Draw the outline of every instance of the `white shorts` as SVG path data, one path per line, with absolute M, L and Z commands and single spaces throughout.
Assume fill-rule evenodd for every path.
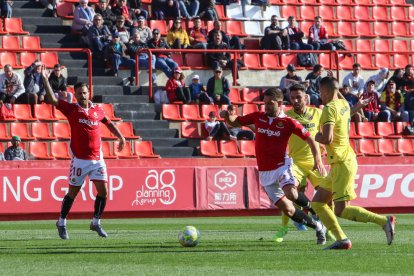
M 293 175 L 292 167 L 291 162 L 287 162 L 286 164 L 280 167 L 275 170 L 269 171 L 259 171 L 260 182 L 267 194 L 269 198 L 272 202 L 275 205 L 281 198 L 285 196 L 284 192 L 283 192 L 282 188 L 287 185 L 297 185 L 297 182 Z
M 106 165 L 103 159 L 99 160 L 86 160 L 80 159 L 73 157 L 71 163 L 70 167 L 69 180 L 69 184 L 75 186 L 81 186 L 84 184 L 86 176 L 88 176 L 90 180 L 102 180 L 107 181 L 108 177 L 107 176 L 107 172 Z

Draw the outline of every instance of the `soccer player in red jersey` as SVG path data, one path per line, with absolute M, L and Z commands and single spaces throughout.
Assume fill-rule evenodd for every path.
M 256 154 L 260 180 L 261 184 L 272 202 L 276 206 L 294 221 L 305 225 L 316 230 L 317 238 L 317 244 L 326 244 L 326 229 L 322 224 L 306 214 L 300 209 L 295 207 L 293 202 L 300 206 L 304 207 L 309 205 L 309 199 L 305 200 L 297 190 L 298 182 L 293 176 L 292 167 L 292 161 L 286 154 L 286 150 L 288 141 L 292 134 L 295 134 L 309 144 L 314 158 L 314 170 L 318 170 L 324 176 L 326 173 L 315 142 L 310 136 L 310 133 L 297 121 L 285 115 L 280 108 L 283 100 L 283 94 L 281 90 L 272 88 L 267 90 L 264 95 L 265 112 L 256 112 L 243 116 L 239 116 L 235 118 L 230 118 L 228 111 L 222 111 L 221 115 L 230 126 L 239 127 L 254 124 L 256 136 Z
M 65 239 L 69 238 L 66 227 L 66 218 L 72 206 L 73 202 L 85 181 L 86 175 L 93 182 L 97 190 L 97 194 L 94 206 L 94 214 L 89 230 L 96 231 L 100 237 L 107 237 L 107 233 L 102 228 L 100 224 L 100 218 L 105 208 L 107 195 L 107 172 L 106 167 L 101 150 L 100 122 L 106 125 L 111 132 L 120 140 L 118 150 L 122 150 L 125 144 L 125 139 L 119 130 L 106 116 L 102 108 L 89 101 L 89 93 L 88 86 L 84 83 L 78 83 L 74 86 L 77 103 L 68 103 L 62 100 L 58 100 L 55 96 L 48 81 L 48 73 L 44 65 L 42 68 L 42 77 L 47 96 L 50 102 L 60 110 L 68 119 L 71 130 L 71 139 L 70 146 L 72 157 L 70 168 L 69 183 L 69 190 L 63 200 L 59 219 L 56 224 L 60 238 Z

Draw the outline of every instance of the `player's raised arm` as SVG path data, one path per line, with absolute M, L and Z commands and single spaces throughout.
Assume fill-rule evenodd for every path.
M 310 148 L 312 152 L 312 154 L 314 158 L 314 170 L 318 170 L 319 173 L 323 176 L 324 176 L 327 174 L 324 166 L 322 160 L 321 155 L 319 150 L 319 146 L 312 137 L 308 137 L 306 140 L 306 141 Z
M 118 151 L 120 151 L 124 148 L 126 141 L 124 137 L 118 128 L 113 122 L 108 120 L 106 116 L 102 121 L 107 127 L 111 132 L 113 134 L 119 139 Z
M 237 117 L 239 116 L 230 116 L 229 112 L 225 110 L 224 110 L 220 112 L 220 116 L 226 121 L 226 123 L 232 127 L 241 127 L 241 124 L 237 121 Z
M 49 73 L 45 65 L 42 65 L 42 68 L 41 73 L 44 86 L 46 94 L 46 99 L 47 97 L 52 105 L 57 106 L 58 104 L 58 100 L 55 96 L 48 80 L 49 76 Z

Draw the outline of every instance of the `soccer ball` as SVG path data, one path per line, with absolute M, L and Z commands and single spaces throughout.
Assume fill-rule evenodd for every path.
M 196 246 L 199 242 L 200 238 L 200 233 L 198 229 L 193 226 L 186 226 L 183 230 L 179 232 L 178 237 L 180 244 L 185 247 L 192 247 Z

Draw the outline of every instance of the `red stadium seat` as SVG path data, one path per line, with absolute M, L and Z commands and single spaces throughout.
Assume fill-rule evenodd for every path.
M 244 116 L 251 113 L 256 112 L 260 111 L 259 110 L 258 106 L 256 105 L 258 104 L 244 104 L 242 107 L 242 116 Z
M 357 133 L 365 138 L 372 138 L 377 139 L 382 138 L 381 136 L 377 135 L 375 131 L 375 127 L 373 122 L 358 122 L 357 124 L 356 122 L 357 132 Z
M 138 156 L 134 154 L 132 154 L 131 147 L 131 145 L 129 141 L 126 142 L 124 148 L 120 151 L 117 150 L 120 142 L 116 141 L 113 143 L 114 151 L 115 154 L 118 158 L 123 159 L 138 159 Z
M 386 52 L 390 51 L 389 41 L 387 40 L 375 40 L 374 43 L 374 50 L 378 52 Z
M 8 104 L 5 105 L 0 107 L 0 108 L 4 108 L 4 113 L 2 117 L 4 118 L 0 118 L 0 123 L 16 121 L 16 119 L 14 111 L 14 105 Z
M 409 51 L 408 42 L 407 40 L 393 40 L 392 43 L 392 51 L 395 52 L 404 52 Z
M 390 12 L 391 20 L 400 21 L 405 21 L 407 22 L 411 21 L 411 20 L 407 14 L 406 9 L 405 7 L 392 6 L 390 9 Z
M 67 118 L 61 111 L 54 107 L 53 112 L 54 112 L 54 116 L 59 120 L 67 120 Z
M 374 3 L 373 5 L 372 0 L 354 0 L 357 5 L 358 6 L 365 5 L 370 6 L 374 6 Z
M 74 17 L 74 7 L 73 3 L 67 2 L 58 2 L 57 4 L 56 11 L 58 16 L 64 19 L 73 19 Z
M 308 33 L 310 28 L 314 23 L 313 21 L 303 21 L 300 23 L 300 27 L 303 32 L 307 34 Z
M 382 139 L 378 140 L 378 152 L 381 153 L 386 156 L 398 156 L 402 155 L 400 152 L 396 151 L 394 143 L 394 140 L 390 139 Z
M 355 19 L 360 20 L 371 21 L 372 19 L 371 15 L 370 14 L 369 7 L 367 6 L 363 6 L 359 5 L 355 7 L 354 6 L 354 11 Z
M 359 21 L 355 23 L 356 34 L 360 37 L 365 37 L 372 38 L 376 36 L 371 30 L 371 24 L 372 23 L 363 21 Z
M 246 102 L 242 100 L 240 94 L 240 90 L 237 88 L 232 87 L 231 89 L 230 87 L 229 97 L 232 104 L 241 105 L 246 103 Z
M 263 54 L 262 59 L 262 63 L 265 68 L 266 66 L 266 69 L 277 70 L 283 69 L 283 68 L 279 63 L 279 56 L 276 54 Z
M 330 38 L 334 38 L 339 37 L 339 36 L 338 32 L 337 32 L 333 22 L 324 22 L 325 27 L 327 31 L 328 35 Z
M 22 52 L 21 54 L 20 52 L 20 62 L 22 67 L 25 68 L 26 68 L 32 65 L 33 63 L 37 58 L 37 53 Z
M 261 99 L 261 93 L 260 89 L 252 88 L 243 88 L 242 91 L 242 96 L 243 100 L 249 103 L 262 104 L 263 104 L 263 101 Z
M 329 21 L 337 20 L 336 16 L 335 15 L 334 10 L 332 6 L 320 6 L 318 7 L 319 11 L 319 15 L 322 15 L 324 19 L 324 20 Z
M 337 19 L 341 20 L 350 21 L 355 21 L 355 18 L 352 11 L 354 9 L 349 6 L 338 6 L 336 10 L 337 18 Z
M 71 157 L 68 144 L 67 142 L 51 142 L 51 154 L 55 159 L 62 160 L 66 160 L 71 159 Z
M 294 16 L 295 18 L 299 18 L 297 13 L 296 6 L 288 5 L 284 5 L 286 6 L 282 6 L 280 11 L 281 13 L 281 17 L 284 18 L 288 18 L 290 16 Z
M 389 5 L 389 1 L 387 0 L 373 0 L 373 4 L 377 6 L 387 6 Z
M 196 122 L 181 122 L 181 137 L 185 138 L 200 139 L 203 137 L 201 136 L 200 135 L 198 129 L 198 123 Z
M 376 125 L 376 133 L 384 138 L 401 138 L 401 135 L 397 134 L 395 131 L 394 127 L 394 123 L 390 122 L 377 122 Z
M 111 149 L 111 142 L 107 141 L 102 141 L 101 143 L 101 147 L 104 159 L 117 159 L 117 156 L 113 154 L 113 151 Z
M 180 106 L 176 104 L 163 104 L 162 107 L 162 117 L 164 120 L 179 121 L 184 121 L 186 120 L 182 118 L 180 114 Z
M 356 51 L 372 51 L 371 41 L 369 40 L 357 40 L 356 43 Z M 377 42 L 376 40 L 375 42 Z
M 193 69 L 208 69 L 204 62 L 204 55 L 200 53 L 188 53 L 185 55 L 186 65 Z
M 171 57 L 178 65 L 182 70 L 186 70 L 190 68 L 184 64 L 184 55 L 181 53 L 171 53 Z
M 29 147 L 29 155 L 35 159 L 36 160 L 52 160 L 55 158 L 49 154 L 48 147 L 46 143 L 47 142 L 30 142 Z
M 350 56 L 344 55 L 340 56 L 339 57 L 339 64 L 340 68 L 348 70 L 351 70 L 354 63 L 354 58 Z
M 9 134 L 7 128 L 7 124 L 5 123 L 0 123 L 0 141 L 10 141 L 12 137 Z
M 354 152 L 356 155 L 358 157 L 363 155 L 359 150 L 358 146 L 357 148 L 356 140 L 352 139 L 349 140 L 350 144 L 350 145 L 354 151 Z
M 366 69 L 370 70 L 375 69 L 372 62 L 372 58 L 371 54 L 357 54 L 357 57 L 356 62 L 360 64 L 362 69 Z
M 409 29 L 409 34 L 413 36 L 414 34 L 414 22 L 410 22 Z
M 17 61 L 16 53 L 12 52 L 1 52 L 0 55 L 0 67 L 4 67 L 6 64 L 10 64 L 13 68 L 22 68 L 22 66 L 17 64 L 19 63 Z
M 38 104 L 34 105 L 34 110 L 35 116 L 38 120 L 45 121 L 58 121 L 58 119 L 54 116 L 53 111 L 53 106 L 49 104 Z
M 37 118 L 33 116 L 32 117 L 31 108 L 29 104 L 15 104 L 14 107 L 14 111 L 16 119 L 20 121 L 37 121 Z
M 349 137 L 352 139 L 358 139 L 362 138 L 362 136 L 357 134 L 356 127 L 355 123 L 353 122 L 350 123 Z
M 391 5 L 396 6 L 400 6 L 411 7 L 411 5 L 406 3 L 406 1 L 404 0 L 391 0 L 389 1 Z
M 392 21 L 392 35 L 396 36 L 405 37 L 409 37 L 411 36 L 410 31 L 407 26 L 407 23 L 405 22 L 398 22 L 394 21 L 393 23 Z M 412 24 L 412 23 L 413 22 L 409 23 Z
M 246 49 L 256 50 L 260 48 L 260 41 L 259 39 L 251 38 L 245 38 L 243 42 Z
M 404 67 L 408 64 L 411 64 L 409 56 L 404 54 L 395 54 L 394 57 L 394 67 L 392 68 L 406 68 Z
M 340 21 L 337 26 L 338 26 L 338 30 L 337 32 L 339 36 L 344 37 L 352 37 L 350 38 L 359 37 L 355 33 L 352 22 Z
M 230 19 L 226 16 L 225 12 L 224 5 L 220 5 L 216 4 L 215 6 L 217 14 L 220 20 L 224 20 L 226 21 Z
M 158 28 L 160 30 L 160 34 L 164 36 L 167 35 L 167 26 L 165 20 L 150 20 L 150 22 L 149 26 L 152 31 L 154 28 Z
M 100 134 L 102 139 L 108 139 L 113 140 L 117 139 L 117 137 L 113 135 L 113 133 L 109 130 L 105 124 L 101 123 L 100 124 Z
M 209 135 L 209 134 L 205 126 L 205 123 L 204 122 L 200 124 L 200 128 L 201 134 L 200 136 L 203 138 L 207 138 Z
M 412 20 L 414 20 L 414 7 L 410 5 L 408 12 L 409 14 L 409 18 Z
M 406 156 L 414 156 L 414 151 L 413 140 L 411 139 L 398 139 L 397 144 L 397 151 L 405 155 Z
M 5 49 L 20 49 L 20 45 L 19 38 L 18 36 L 3 36 L 2 39 L 2 48 Z
M 49 123 L 39 122 L 35 122 L 31 124 L 32 128 L 32 133 L 34 137 L 38 140 L 55 140 L 56 138 L 56 137 L 50 134 L 50 130 Z
M 219 154 L 218 148 L 217 141 L 212 140 L 212 141 L 201 140 L 200 143 L 200 149 L 201 155 L 211 157 L 224 157 L 224 155 L 220 153 Z
M 390 55 L 386 55 L 377 53 L 374 58 L 375 62 L 374 61 L 375 67 L 380 68 L 391 68 L 392 66 L 391 67 Z
M 385 38 L 390 38 L 394 36 L 389 30 L 389 24 L 386 22 L 380 22 L 376 21 L 375 23 L 374 21 L 374 34 L 377 36 Z
M 116 122 L 115 124 L 121 132 L 126 139 L 140 139 L 141 137 L 137 135 L 134 134 L 134 129 L 132 123 L 133 122 L 126 122 L 122 121 L 124 122 Z
M 226 24 L 227 34 L 231 36 L 247 37 L 246 36 L 248 35 L 244 32 L 243 27 L 243 25 L 241 21 L 227 21 Z
M 40 37 L 36 36 L 23 36 L 22 39 L 22 48 L 25 49 L 39 49 L 41 48 L 40 41 Z
M 360 152 L 366 156 L 382 156 L 383 154 L 378 152 L 378 149 L 377 151 L 375 140 L 373 140 L 361 139 L 360 141 L 359 139 L 359 144 Z
M 397 122 L 395 123 L 396 125 L 396 134 L 400 134 L 403 135 L 403 138 L 414 138 L 414 135 L 407 135 L 403 134 L 403 131 L 406 126 L 410 126 L 410 123 L 408 122 Z
M 355 2 L 354 4 L 352 0 L 337 0 L 336 3 L 343 6 L 355 6 Z
M 71 136 L 70 130 L 70 126 L 68 123 L 60 122 L 54 122 L 52 125 L 53 135 L 57 137 L 57 139 L 62 140 L 69 140 Z
M 3 22 L 4 21 L 0 20 L 0 33 L 1 35 L 6 34 L 8 34 L 8 32 L 4 30 Z
M 296 68 L 297 69 L 303 69 L 303 67 L 299 67 L 298 64 L 297 55 L 295 54 L 282 54 L 281 57 L 281 66 L 284 68 L 286 68 L 289 64 L 293 64 Z
M 224 119 L 220 117 L 219 112 L 220 114 L 219 107 L 216 105 L 201 105 L 201 117 L 205 120 L 209 118 L 209 113 L 213 111 L 214 112 L 216 113 L 217 120 L 223 121 L 222 120 Z
M 238 147 L 237 141 L 232 140 L 228 141 L 224 140 L 221 140 L 220 143 L 220 153 L 221 153 L 227 157 L 242 158 L 245 156 L 239 152 Z
M 21 18 L 5 18 L 4 21 L 4 29 L 7 33 L 12 34 L 27 35 L 30 33 L 25 31 L 24 31 L 22 26 L 22 22 Z
M 40 54 L 40 59 L 42 63 L 43 64 L 48 68 L 53 68 L 55 64 L 57 64 L 59 63 L 58 58 L 58 56 L 56 52 L 46 52 Z
M 241 140 L 240 143 L 240 152 L 246 156 L 247 157 L 256 157 L 255 146 L 255 141 L 253 140 Z
M 245 67 L 247 67 L 247 69 L 254 70 L 265 70 L 266 68 L 261 65 L 260 62 L 260 58 L 259 54 L 253 54 L 245 53 L 244 56 L 243 60 L 244 60 Z
M 200 116 L 199 106 L 198 105 L 188 104 L 183 104 L 182 107 L 181 112 L 182 110 L 182 116 L 185 120 L 196 121 L 202 121 L 206 120 L 204 118 Z
M 387 7 L 381 6 L 375 6 L 372 8 L 373 18 L 374 20 L 379 21 L 391 21 L 389 17 L 388 16 L 388 11 Z
M 140 158 L 160 158 L 160 155 L 154 154 L 153 150 L 152 143 L 151 141 L 135 141 L 134 144 L 134 149 L 135 155 L 136 155 Z
M 301 6 L 300 7 L 300 18 L 297 19 L 299 19 L 313 21 L 316 15 L 314 7 L 307 5 L 303 5 Z M 304 29 L 306 33 L 307 30 L 308 29 Z
M 99 105 L 101 106 L 101 107 L 104 111 L 106 116 L 112 121 L 119 121 L 122 119 L 120 118 L 115 116 L 114 111 L 114 106 L 112 104 L 108 103 L 104 104 Z

